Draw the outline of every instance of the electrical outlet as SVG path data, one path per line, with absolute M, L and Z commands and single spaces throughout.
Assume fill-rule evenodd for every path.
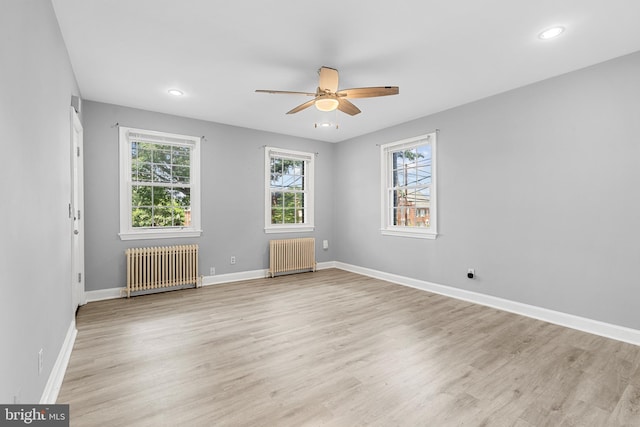
M 215 267 L 211 267 L 210 270 L 210 276 L 214 276 L 215 274 Z
M 475 277 L 475 269 L 471 268 L 468 269 L 467 277 L 470 279 L 474 279 Z
M 236 264 L 236 258 L 235 256 L 231 256 L 230 260 L 230 264 Z
M 38 372 L 39 376 L 42 372 L 43 368 L 43 349 L 41 348 L 38 353 Z

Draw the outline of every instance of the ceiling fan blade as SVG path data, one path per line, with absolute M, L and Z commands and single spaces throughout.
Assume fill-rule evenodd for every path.
M 256 90 L 255 92 L 261 93 L 280 94 L 290 94 L 297 95 L 314 96 L 315 98 L 316 94 L 314 93 L 290 91 L 270 90 Z
M 302 104 L 294 108 L 286 113 L 287 114 L 293 114 L 303 110 L 313 105 L 314 105 L 315 99 L 315 98 Z
M 362 111 L 352 103 L 346 99 L 344 98 L 338 98 L 338 102 L 339 102 L 337 109 L 352 116 L 358 114 Z
M 351 98 L 359 98 L 378 97 L 382 96 L 395 95 L 399 93 L 399 86 L 382 86 L 380 87 L 369 87 L 346 89 L 338 91 L 336 94 L 338 97 Z
M 338 71 L 335 69 L 323 66 L 319 70 L 319 88 L 323 91 L 328 91 L 331 93 L 335 93 L 338 89 L 339 78 Z

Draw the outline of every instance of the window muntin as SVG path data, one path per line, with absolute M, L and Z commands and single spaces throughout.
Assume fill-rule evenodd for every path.
M 381 149 L 383 187 L 382 230 L 383 234 L 428 238 L 435 238 L 436 234 L 435 183 L 435 153 L 436 133 L 431 134 L 383 145 Z
M 313 231 L 313 161 L 314 157 L 312 154 L 274 148 L 266 147 L 265 158 L 266 181 L 265 212 L 265 232 Z
M 132 239 L 171 237 L 191 237 L 200 235 L 199 224 L 199 150 L 200 138 L 136 129 L 120 127 L 121 169 L 121 230 L 120 235 L 123 240 Z

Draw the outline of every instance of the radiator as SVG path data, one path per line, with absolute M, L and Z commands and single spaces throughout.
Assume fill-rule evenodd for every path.
M 135 248 L 130 248 L 125 251 L 127 266 L 127 285 L 126 290 L 128 298 L 132 292 L 174 287 L 193 284 L 197 287 L 202 280 L 198 275 L 198 245 L 179 245 L 181 246 Z
M 316 271 L 315 248 L 315 238 L 296 238 L 292 239 L 270 240 L 270 262 L 269 275 L 274 278 L 276 273 L 290 272 L 296 272 L 309 270 Z

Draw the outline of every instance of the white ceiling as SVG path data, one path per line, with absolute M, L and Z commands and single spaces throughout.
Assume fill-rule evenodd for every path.
M 640 50 L 640 0 L 388 0 L 244 0 L 52 0 L 83 99 L 103 102 L 331 142 L 337 142 Z M 312 107 L 291 116 L 284 113 L 309 98 L 291 95 L 258 94 L 254 89 L 268 89 L 316 92 L 318 67 L 325 65 L 340 70 L 340 88 L 389 85 L 400 86 L 399 96 L 352 100 L 363 112 L 352 117 L 340 112 L 322 113 Z M 555 40 L 540 40 L 537 36 L 541 30 L 558 24 L 566 27 L 565 33 Z M 329 120 L 340 128 L 314 128 L 314 123 Z M 178 88 L 186 94 L 179 98 L 166 94 L 169 88 Z

